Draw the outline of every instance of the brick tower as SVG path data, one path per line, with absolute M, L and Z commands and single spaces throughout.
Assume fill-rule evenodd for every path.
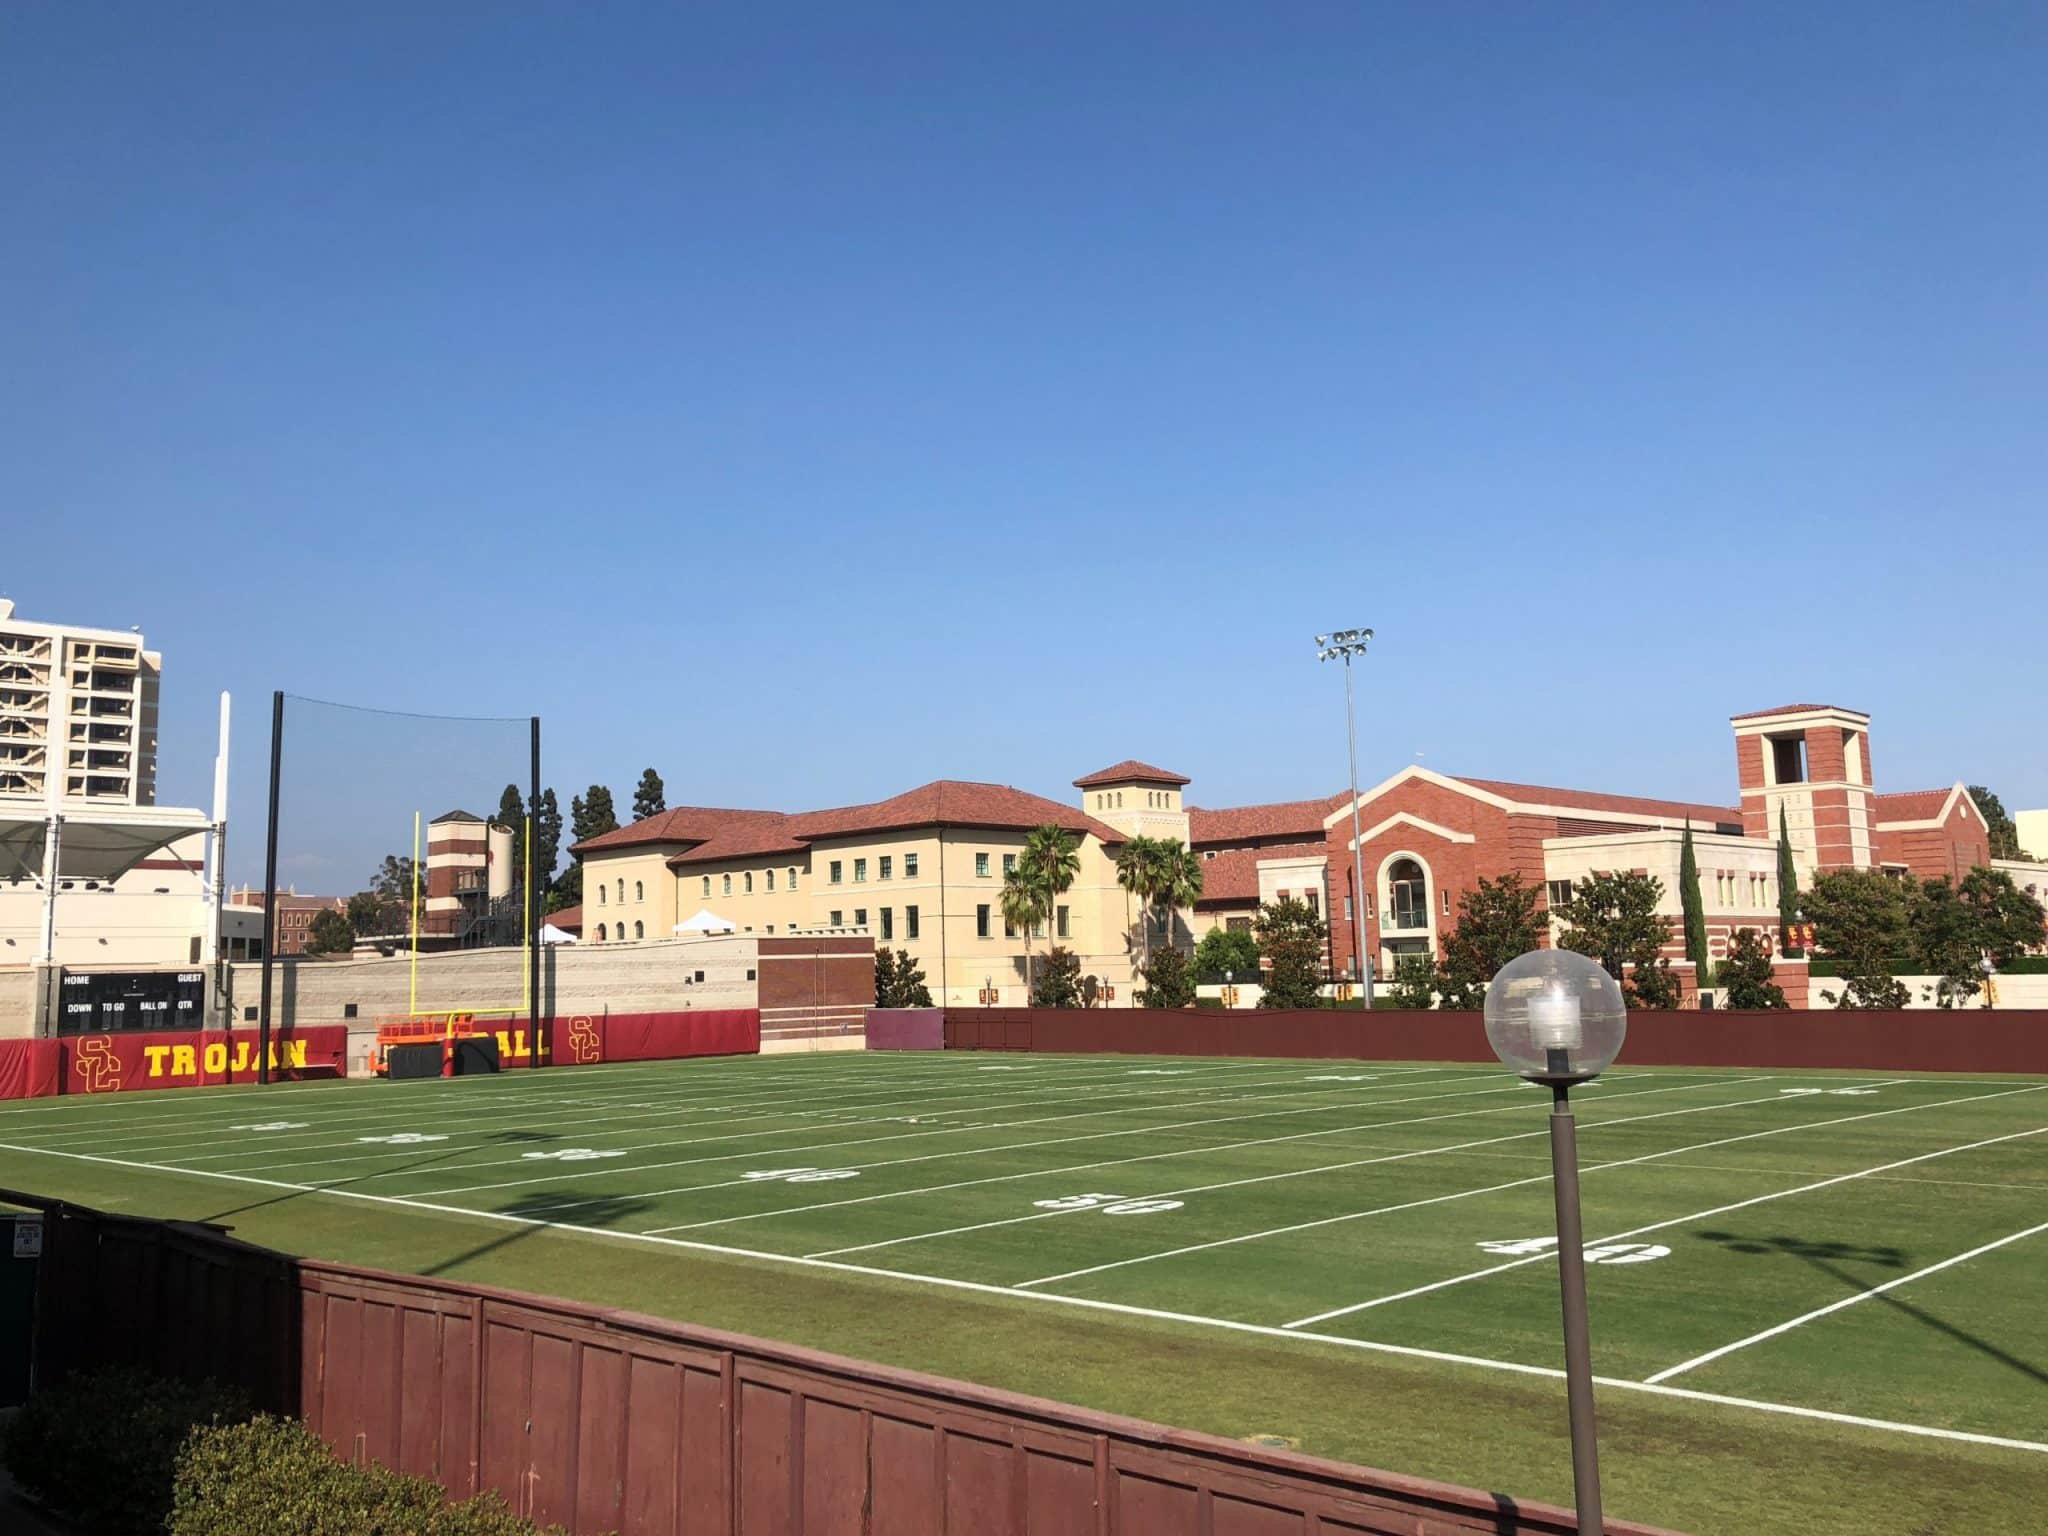
M 1747 836 L 1776 839 L 1781 806 L 1797 866 L 1804 881 L 1818 872 L 1875 865 L 1868 714 L 1829 705 L 1796 704 L 1731 717 L 1735 735 L 1744 830 Z

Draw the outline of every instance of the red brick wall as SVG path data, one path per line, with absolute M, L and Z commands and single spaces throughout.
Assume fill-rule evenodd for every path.
M 1964 796 L 1958 796 L 1949 814 L 1940 827 L 1874 832 L 1875 849 L 1880 863 L 1906 865 L 1917 879 L 1948 877 L 1959 881 L 1971 868 L 1989 863 L 1988 834 Z

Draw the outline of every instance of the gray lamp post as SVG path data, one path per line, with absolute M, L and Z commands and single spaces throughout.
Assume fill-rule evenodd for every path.
M 1366 950 L 1365 938 L 1368 904 L 1362 884 L 1362 852 L 1360 847 L 1355 719 L 1351 672 L 1351 657 L 1365 655 L 1375 632 L 1370 628 L 1359 628 L 1315 636 L 1320 661 L 1341 658 L 1344 662 L 1347 728 L 1349 750 L 1353 864 L 1352 913 L 1354 949 L 1363 989 L 1363 997 L 1367 1010 L 1372 1009 L 1374 988 L 1372 966 Z
M 1576 1510 L 1581 1536 L 1603 1533 L 1575 1127 L 1569 1100 L 1569 1086 L 1596 1078 L 1618 1055 L 1626 1033 L 1626 1005 L 1619 985 L 1599 963 L 1571 951 L 1541 948 L 1518 957 L 1496 975 L 1485 994 L 1484 1017 L 1488 1041 L 1502 1062 L 1527 1080 L 1548 1086 L 1554 1095 L 1550 1131 Z

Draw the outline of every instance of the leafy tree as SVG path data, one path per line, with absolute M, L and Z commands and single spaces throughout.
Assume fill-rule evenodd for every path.
M 1690 822 L 1685 827 L 1682 841 L 1679 878 L 1686 956 L 1694 965 L 1698 988 L 1705 989 L 1711 985 L 1713 972 L 1698 865 Z
M 1031 995 L 1033 1006 L 1057 1008 L 1078 1008 L 1082 1006 L 1081 966 L 1078 956 L 1066 948 L 1056 946 L 1050 949 Z
M 1032 987 L 1032 961 L 1031 944 L 1034 931 L 1043 923 L 1047 913 L 1047 902 L 1042 890 L 1020 869 L 1014 869 L 1005 875 L 998 897 L 999 909 L 1006 926 L 1021 931 L 1024 940 L 1025 958 L 1025 981 L 1028 997 Z
M 1153 895 L 1161 910 L 1162 940 L 1170 947 L 1174 946 L 1173 918 L 1175 910 L 1192 908 L 1202 894 L 1204 877 L 1203 862 L 1199 856 L 1176 839 L 1155 840 Z
M 1265 1008 L 1314 1008 L 1320 1003 L 1321 973 L 1327 930 L 1323 919 L 1303 901 L 1290 897 L 1262 906 L 1253 924 L 1261 952 L 1268 965 L 1260 1007 Z
M 928 1008 L 934 1005 L 923 968 L 906 950 L 896 950 L 893 954 L 884 947 L 876 952 L 876 1006 L 891 1008 Z
M 403 932 L 407 924 L 407 909 L 404 905 L 381 896 L 372 891 L 363 891 L 349 897 L 346 903 L 345 916 L 353 933 L 360 936 L 381 935 Z
M 326 954 L 352 951 L 356 931 L 343 913 L 328 908 L 316 914 L 309 926 L 306 950 L 307 954 Z
M 1820 995 L 1840 1008 L 1889 1009 L 1903 1008 L 1911 995 L 1895 978 L 1895 965 L 1910 952 L 1911 922 L 1910 894 L 1906 884 L 1873 870 L 1847 869 L 1819 874 L 1802 899 L 1802 911 L 1815 927 L 1815 947 L 1840 963 L 1846 981 L 1841 992 L 1823 991 Z
M 1721 985 L 1726 989 L 1727 1007 L 1739 1009 L 1785 1009 L 1789 1006 L 1784 992 L 1774 981 L 1772 960 L 1760 934 L 1755 929 L 1741 928 L 1734 933 L 1718 973 Z
M 582 797 L 572 797 L 571 819 L 575 841 L 581 842 L 615 830 L 619 827 L 610 790 L 601 784 L 592 784 Z
M 2023 859 L 2031 856 L 2020 849 L 2016 825 L 1996 794 L 1983 785 L 1968 785 L 1967 792 L 1985 819 L 1988 827 L 1990 857 L 1997 859 Z
M 386 855 L 372 879 L 371 891 L 381 898 L 409 907 L 413 897 L 415 878 L 415 862 L 410 855 Z M 424 871 L 420 870 L 420 885 L 424 886 Z
M 1778 872 L 1778 901 L 1780 932 L 1781 938 L 1788 936 L 1792 925 L 1800 920 L 1800 908 L 1797 869 L 1789 839 L 1785 807 L 1781 801 L 1777 852 Z
M 1962 880 L 1958 894 L 1975 919 L 1979 945 L 2001 969 L 2048 940 L 2042 903 L 2018 888 L 2009 873 L 1981 866 L 1973 868 Z
M 1937 1006 L 1951 1008 L 1969 1002 L 1982 988 L 1981 962 L 1984 957 L 1981 930 L 1976 912 L 1965 904 L 1953 883 L 1947 877 L 1925 880 L 1910 905 L 1911 946 L 1916 959 L 1927 972 L 1936 976 Z
M 1045 922 L 1051 923 L 1059 899 L 1071 889 L 1079 872 L 1078 840 L 1075 835 L 1055 823 L 1046 823 L 1030 830 L 1017 861 L 1017 871 L 1041 896 Z
M 1390 995 L 1396 1008 L 1426 1011 L 1433 1005 L 1437 969 L 1429 956 L 1417 952 L 1397 956 Z
M 1537 906 L 1541 888 L 1525 884 L 1517 871 L 1495 878 L 1480 877 L 1476 887 L 1460 896 L 1457 927 L 1445 940 L 1437 985 L 1445 1009 L 1477 1009 L 1482 1007 L 1486 985 L 1501 968 L 1516 957 L 1540 947 L 1545 924 Z
M 1215 984 L 1223 982 L 1227 974 L 1242 982 L 1250 982 L 1258 977 L 1260 960 L 1258 941 L 1249 929 L 1210 928 L 1195 948 L 1192 964 L 1193 975 L 1199 983 Z
M 502 793 L 498 809 L 492 819 L 494 823 L 512 830 L 514 834 L 511 877 L 512 894 L 522 907 L 525 878 L 526 840 L 526 812 L 523 800 L 516 785 L 508 783 Z
M 1176 1009 L 1185 1007 L 1194 1002 L 1196 994 L 1187 956 L 1176 948 L 1168 947 L 1154 952 L 1139 970 L 1147 986 L 1137 996 L 1142 1007 L 1157 1009 Z
M 559 910 L 559 906 L 573 905 L 572 901 L 564 901 L 557 905 L 554 896 L 555 870 L 559 861 L 563 823 L 557 799 L 553 788 L 544 789 L 535 805 L 532 860 L 535 880 L 541 888 L 549 893 L 548 911 Z
M 1675 1008 L 1681 992 L 1661 950 L 1670 938 L 1670 922 L 1656 910 L 1664 896 L 1661 880 L 1629 870 L 1590 875 L 1579 880 L 1569 899 L 1552 910 L 1568 927 L 1559 940 L 1562 947 L 1596 958 L 1621 985 L 1630 1008 Z
M 666 809 L 665 798 L 665 787 L 659 774 L 650 766 L 644 770 L 635 791 L 633 806 L 634 820 L 639 821 L 660 813 Z
M 896 989 L 896 966 L 893 951 L 886 947 L 877 947 L 874 953 L 874 985 L 875 1003 L 878 1008 L 890 1008 L 895 1006 L 892 1000 Z

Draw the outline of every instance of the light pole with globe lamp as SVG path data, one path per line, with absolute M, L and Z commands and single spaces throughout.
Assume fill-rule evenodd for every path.
M 1371 1011 L 1374 1001 L 1373 967 L 1367 953 L 1365 937 L 1368 907 L 1362 885 L 1362 852 L 1360 848 L 1355 718 L 1350 664 L 1353 657 L 1366 655 L 1375 632 L 1370 628 L 1359 628 L 1314 636 L 1320 662 L 1341 658 L 1344 663 L 1348 745 L 1349 749 L 1353 868 L 1351 908 L 1354 955 L 1366 1009 Z
M 1484 1006 L 1485 1029 L 1491 1046 L 1503 1063 L 1527 1080 L 1548 1086 L 1554 1095 L 1550 1131 L 1576 1510 L 1580 1536 L 1601 1536 L 1602 1521 L 1575 1123 L 1569 1100 L 1570 1086 L 1595 1079 L 1618 1055 L 1626 1033 L 1626 1004 L 1618 982 L 1597 962 L 1571 951 L 1541 948 L 1522 955 L 1501 969 L 1488 986 Z

